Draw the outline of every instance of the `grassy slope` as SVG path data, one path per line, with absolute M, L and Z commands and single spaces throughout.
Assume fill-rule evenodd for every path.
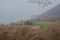
M 60 23 L 60 21 L 57 21 L 53 22 L 35 22 L 35 24 L 40 26 L 42 28 L 49 26 L 49 25 L 58 24 Z

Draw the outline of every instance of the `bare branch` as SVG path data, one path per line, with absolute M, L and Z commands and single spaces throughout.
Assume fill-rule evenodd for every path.
M 38 5 L 47 6 L 53 3 L 49 0 L 30 0 L 27 2 L 32 3 L 37 3 Z

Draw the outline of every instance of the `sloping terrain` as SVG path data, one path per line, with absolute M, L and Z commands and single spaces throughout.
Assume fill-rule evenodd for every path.
M 60 20 L 60 4 L 57 5 L 57 6 L 49 10 L 41 15 L 38 16 L 37 15 L 36 20 L 45 21 L 53 21 Z
M 32 19 L 26 20 L 21 20 L 17 22 L 18 24 L 22 23 L 23 24 L 30 24 L 38 21 L 45 22 L 51 22 L 55 21 L 60 20 L 60 4 L 58 4 L 58 5 L 51 9 L 40 15 L 35 15 L 37 16 L 30 18 Z

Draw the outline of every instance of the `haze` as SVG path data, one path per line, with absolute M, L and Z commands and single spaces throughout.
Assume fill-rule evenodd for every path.
M 21 18 L 30 17 L 32 16 L 41 14 L 48 10 L 52 8 L 58 4 L 60 3 L 60 0 L 56 0 L 54 1 L 52 0 L 53 3 L 47 7 L 42 8 L 44 7 L 41 6 L 40 8 L 40 6 L 36 4 L 29 3 L 26 1 L 30 1 L 28 0 L 0 0 L 0 23 L 7 23 L 14 22 L 21 19 Z

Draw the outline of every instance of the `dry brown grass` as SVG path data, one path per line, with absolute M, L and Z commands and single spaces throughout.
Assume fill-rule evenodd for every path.
M 18 28 L 14 26 L 8 27 L 0 27 L 0 40 L 60 40 L 60 24 L 56 24 L 58 25 L 50 25 L 46 28 L 45 29 L 41 29 L 39 26 L 31 27 L 18 27 Z

